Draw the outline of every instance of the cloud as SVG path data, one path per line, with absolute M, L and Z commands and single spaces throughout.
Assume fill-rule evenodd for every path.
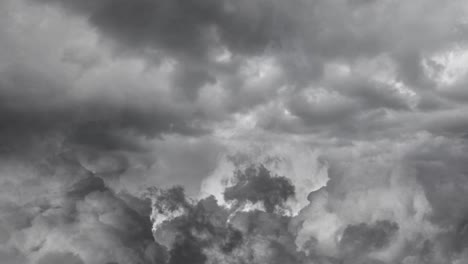
M 16 183 L 10 183 L 10 188 L 14 186 L 21 186 L 22 192 L 14 192 L 5 191 L 9 186 L 2 178 L 2 194 L 4 198 L 1 203 L 2 213 L 1 218 L 2 241 L 1 245 L 2 261 L 14 263 L 103 263 L 112 262 L 123 263 L 127 262 L 148 263 L 157 259 L 159 247 L 154 242 L 151 235 L 151 224 L 149 217 L 151 208 L 150 203 L 127 193 L 115 193 L 107 187 L 103 180 L 94 175 L 80 165 L 78 161 L 72 160 L 67 162 L 59 159 L 53 166 L 55 172 L 45 170 L 43 175 L 39 172 L 40 166 L 30 164 L 28 169 L 23 169 L 23 173 L 31 173 L 27 176 L 19 174 Z M 16 172 L 10 167 L 6 172 Z M 25 164 L 21 161 L 21 167 L 26 168 Z
M 320 159 L 319 166 L 324 166 L 326 176 L 329 180 L 321 185 L 309 185 L 308 189 L 313 190 L 308 197 L 308 202 L 294 213 L 288 225 L 289 233 L 297 246 L 298 255 L 305 254 L 321 261 L 343 258 L 349 262 L 390 263 L 394 261 L 408 261 L 431 258 L 435 261 L 446 261 L 452 258 L 464 259 L 460 253 L 456 253 L 452 243 L 463 243 L 463 239 L 452 236 L 458 232 L 448 222 L 458 225 L 463 218 L 452 218 L 451 214 L 460 216 L 458 209 L 462 207 L 453 203 L 464 191 L 452 188 L 446 193 L 444 188 L 426 172 L 419 171 L 420 166 L 428 166 L 445 163 L 442 157 L 446 157 L 456 163 L 447 166 L 456 171 L 461 171 L 453 158 L 463 152 L 462 142 L 440 136 L 435 137 L 429 133 L 423 133 L 406 138 L 397 144 L 390 139 L 371 142 L 364 141 L 357 143 L 326 146 L 323 141 L 319 144 L 308 142 L 322 153 L 318 156 L 308 156 L 309 160 Z M 253 147 L 240 148 L 239 153 L 228 160 L 235 168 L 251 160 L 262 160 L 274 171 L 281 171 L 283 166 L 296 158 L 285 152 L 276 153 L 274 147 L 267 148 L 262 143 L 257 150 Z M 356 255 L 345 253 L 343 237 L 350 237 L 350 230 L 361 225 L 359 234 L 377 233 L 376 243 L 383 246 L 362 246 L 367 249 Z M 446 183 L 457 181 L 456 173 L 447 168 L 435 173 L 437 179 L 445 179 Z M 305 174 L 300 179 L 320 177 L 321 169 L 308 168 L 309 174 Z M 208 181 L 219 181 L 223 187 L 229 187 L 229 181 L 222 177 L 210 177 Z M 289 144 L 276 140 L 276 150 L 286 150 Z M 362 235 L 363 244 L 373 245 L 372 235 Z M 267 229 L 268 224 L 264 223 L 259 226 L 265 227 L 265 235 L 278 232 Z M 241 230 L 247 230 L 254 235 L 256 224 L 249 229 L 238 225 Z M 295 182 L 294 176 L 289 175 L 295 184 L 305 184 L 306 180 Z M 257 152 L 270 154 L 266 158 L 258 157 Z M 434 189 L 427 190 L 426 184 L 435 184 Z M 232 167 L 221 165 L 225 171 L 232 171 Z M 436 189 L 445 196 L 434 197 Z M 382 230 L 375 225 L 383 219 Z M 415 153 L 429 157 L 423 161 Z M 453 208 L 441 206 L 448 203 L 455 204 Z M 215 184 L 210 185 L 210 190 L 216 192 Z M 305 164 L 296 163 L 296 170 Z M 348 252 L 358 252 L 357 248 Z M 301 149 L 295 145 L 294 150 Z M 246 219 L 250 212 L 246 212 Z M 263 221 L 257 218 L 256 222 Z
M 222 121 L 232 121 L 236 114 L 256 115 L 259 128 L 290 133 L 326 133 L 355 137 L 363 133 L 386 133 L 390 130 L 406 131 L 407 116 L 418 119 L 427 118 L 417 107 L 428 108 L 432 104 L 442 104 L 447 99 L 434 91 L 436 82 L 424 66 L 438 54 L 444 54 L 465 42 L 463 15 L 466 7 L 459 1 L 439 5 L 437 1 L 404 3 L 381 1 L 294 1 L 286 6 L 277 1 L 208 1 L 203 3 L 172 1 L 101 1 L 77 3 L 71 1 L 44 0 L 10 5 L 11 10 L 31 14 L 31 23 L 45 21 L 39 14 L 42 8 L 50 13 L 49 26 L 41 28 L 34 37 L 40 45 L 30 46 L 20 42 L 22 26 L 12 15 L 5 18 L 12 26 L 13 30 L 8 31 L 8 47 L 17 45 L 28 51 L 27 60 L 15 56 L 21 53 L 13 48 L 8 62 L 25 62 L 36 71 L 42 67 L 49 79 L 52 71 L 56 88 L 51 90 L 43 88 L 45 105 L 55 105 L 46 94 L 56 91 L 73 90 L 70 94 L 54 96 L 61 106 L 52 108 L 41 106 L 30 114 L 17 106 L 5 109 L 6 115 L 18 117 L 18 130 L 25 131 L 25 124 L 32 123 L 48 133 L 54 129 L 71 131 L 70 138 L 79 144 L 107 149 L 140 149 L 142 143 L 134 137 L 178 133 L 189 135 L 209 134 Z M 60 44 L 59 55 L 52 54 L 53 39 L 57 39 L 57 32 L 66 31 L 60 25 L 64 20 L 62 10 L 75 14 L 68 27 L 81 34 L 67 37 L 70 43 Z M 17 96 L 6 86 L 4 97 Z M 63 79 L 74 74 L 80 76 L 79 80 Z M 37 64 L 38 58 L 44 59 L 46 67 Z M 310 100 L 310 96 L 320 96 L 316 101 Z M 29 99 L 25 99 L 17 104 L 27 104 Z M 77 124 L 69 127 L 70 119 Z M 5 132 L 7 137 L 17 133 Z M 12 83 L 16 86 L 32 86 Z M 13 71 L 25 72 L 22 68 Z
M 327 78 L 329 66 L 338 63 L 350 69 L 350 78 L 345 78 L 340 85 L 343 99 L 334 106 L 334 98 L 324 99 L 322 103 L 329 107 L 323 111 L 334 113 L 338 110 L 338 117 L 331 115 L 328 120 L 340 122 L 351 117 L 339 114 L 340 110 L 352 117 L 361 114 L 362 107 L 366 111 L 381 107 L 393 110 L 409 110 L 411 104 L 404 99 L 407 93 L 401 93 L 401 84 L 408 91 L 418 94 L 425 87 L 433 87 L 423 69 L 426 53 L 430 54 L 450 48 L 454 43 L 464 43 L 462 15 L 466 7 L 456 1 L 438 9 L 437 2 L 394 3 L 378 1 L 359 2 L 345 1 L 294 1 L 287 6 L 277 1 L 242 1 L 234 3 L 230 1 L 195 3 L 156 1 L 137 1 L 130 4 L 125 1 L 101 1 L 77 4 L 69 1 L 39 1 L 59 4 L 66 9 L 82 16 L 105 37 L 147 59 L 153 57 L 147 55 L 148 50 L 154 50 L 163 57 L 169 57 L 179 62 L 174 87 L 184 98 L 194 101 L 203 91 L 203 87 L 219 83 L 229 96 L 228 104 L 235 104 L 228 112 L 249 109 L 272 99 L 272 93 L 265 95 L 268 99 L 251 100 L 251 92 L 238 97 L 232 90 L 250 88 L 248 82 L 238 81 L 232 84 L 232 79 L 242 78 L 239 69 L 258 57 L 267 56 L 277 61 L 283 80 L 271 84 L 273 91 L 279 91 L 283 85 L 300 88 Z M 314 113 L 320 114 L 320 110 L 294 99 L 291 103 L 292 112 L 306 121 L 306 128 L 315 125 Z M 374 72 L 368 68 L 374 66 L 381 70 L 378 74 L 388 74 L 386 82 L 372 80 Z M 300 91 L 293 90 L 293 97 L 303 97 Z M 413 37 L 415 32 L 425 32 L 418 38 Z M 369 123 L 374 121 L 365 119 L 357 122 Z M 350 80 L 363 80 L 351 85 Z M 380 63 L 384 56 L 387 66 Z M 357 86 L 351 89 L 346 86 Z M 335 86 L 329 83 L 325 86 Z
M 289 197 L 294 196 L 294 186 L 289 182 L 287 178 L 276 176 L 271 176 L 269 171 L 262 165 L 257 168 L 253 166 L 246 168 L 244 172 L 240 171 L 237 171 L 235 177 L 235 181 L 237 181 L 234 185 L 227 188 L 224 193 L 224 200 L 228 201 L 235 200 L 241 206 L 246 202 L 250 202 L 254 204 L 260 202 L 262 202 L 267 212 L 272 212 L 279 207 L 280 209 Z
M 75 255 L 71 253 L 50 253 L 42 257 L 38 262 L 38 264 L 47 264 L 45 263 L 52 264 L 66 263 L 79 264 L 83 264 L 83 262 L 80 258 Z
M 52 3 L 56 2 L 88 17 L 90 22 L 107 34 L 127 45 L 142 48 L 160 48 L 191 57 L 206 56 L 210 49 L 215 48 L 216 39 L 211 30 L 217 30 L 222 42 L 229 47 L 239 51 L 249 53 L 265 47 L 272 41 L 275 28 L 270 29 L 275 5 L 267 1 L 259 1 L 253 2 L 243 1 L 238 3 L 210 1 L 202 3 L 192 2 L 147 1 L 143 0 L 130 3 L 123 1 L 104 1 L 76 3 L 69 1 L 42 1 Z M 245 25 L 253 25 L 251 29 L 246 30 Z
M 348 225 L 345 229 L 340 240 L 340 246 L 346 258 L 358 258 L 361 254 L 378 250 L 380 250 L 390 244 L 391 240 L 399 228 L 397 223 L 387 221 L 377 221 L 374 225 L 370 225 L 363 223 L 356 225 Z
M 17 68 L 2 73 L 0 86 L 2 90 L 1 98 L 5 103 L 1 105 L 3 109 L 1 118 L 2 122 L 12 124 L 3 128 L 1 132 L 6 143 L 11 140 L 15 141 L 16 137 L 34 138 L 44 136 L 53 133 L 64 133 L 72 143 L 108 150 L 122 149 L 135 150 L 142 148 L 133 138 L 138 135 L 149 136 L 155 136 L 162 133 L 171 131 L 191 134 L 204 133 L 200 130 L 189 128 L 184 121 L 172 113 L 164 113 L 163 107 L 148 108 L 135 105 L 116 105 L 111 101 L 96 100 L 90 98 L 84 101 L 78 100 L 73 96 L 62 92 L 67 88 L 62 86 L 66 84 L 57 84 L 38 72 Z M 36 93 L 33 101 L 32 92 Z
M 465 263 L 468 258 L 466 231 L 467 209 L 465 202 L 466 185 L 466 84 L 467 8 L 465 1 L 295 0 L 286 3 L 274 0 L 207 1 L 157 0 L 18 0 L 7 0 L 0 2 L 0 262 L 19 263 L 73 262 L 86 264 L 135 263 L 350 263 Z M 143 195 L 150 186 L 150 195 Z

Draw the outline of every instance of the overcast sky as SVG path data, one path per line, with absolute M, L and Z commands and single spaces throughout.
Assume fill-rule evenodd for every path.
M 0 0 L 0 263 L 10 264 L 271 264 L 468 264 L 468 2 L 464 0 L 30 0 Z

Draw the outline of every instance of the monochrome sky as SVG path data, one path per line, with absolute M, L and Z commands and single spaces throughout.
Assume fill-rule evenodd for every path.
M 295 264 L 409 264 L 468 263 L 468 1 L 462 0 L 33 0 L 1 0 L 0 5 L 0 264 L 148 264 L 274 263 Z

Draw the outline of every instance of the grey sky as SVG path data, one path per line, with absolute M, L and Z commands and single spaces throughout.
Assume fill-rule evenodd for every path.
M 467 206 L 468 90 L 468 2 L 461 0 L 184 0 L 5 0 L 0 2 L 0 263 L 81 263 L 85 264 L 136 263 L 180 263 L 184 258 L 171 257 L 177 252 L 192 252 L 203 263 L 242 263 L 251 255 L 251 263 L 399 263 L 406 264 L 447 263 L 460 264 L 468 261 Z M 263 208 L 276 197 L 248 198 L 249 192 L 280 194 L 281 190 L 260 190 L 247 185 L 238 196 L 239 212 L 228 211 L 233 202 L 224 200 L 224 190 L 236 185 L 234 174 L 254 164 L 263 164 L 273 177 L 286 177 L 295 188 L 294 197 L 281 198 L 281 210 Z M 144 198 L 148 187 L 169 188 L 174 185 L 183 185 L 189 204 L 173 214 L 205 220 L 167 220 L 158 232 L 153 229 L 158 215 L 150 200 Z M 158 243 L 158 233 L 174 238 L 172 249 Z M 199 226 L 206 237 L 186 231 Z

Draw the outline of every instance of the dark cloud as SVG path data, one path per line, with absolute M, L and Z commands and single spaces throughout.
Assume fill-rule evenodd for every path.
M 188 98 L 184 98 L 191 101 L 196 100 L 200 89 L 203 85 L 207 83 L 212 83 L 216 81 L 209 73 L 204 71 L 200 69 L 193 68 L 193 69 L 182 66 L 181 65 L 174 79 L 174 89 L 180 89 L 180 96 L 185 96 Z
M 232 114 L 251 114 L 258 107 L 278 103 L 278 111 L 259 123 L 259 127 L 269 130 L 299 133 L 315 133 L 319 131 L 345 136 L 356 137 L 364 132 L 377 133 L 391 129 L 404 130 L 405 117 L 387 121 L 395 115 L 436 107 L 444 102 L 441 98 L 428 98 L 425 94 L 437 85 L 425 71 L 425 62 L 430 60 L 431 54 L 448 48 L 455 43 L 464 43 L 462 15 L 458 11 L 458 3 L 448 4 L 441 10 L 435 1 L 411 3 L 392 3 L 384 1 L 294 1 L 285 5 L 277 1 L 158 1 L 140 0 L 136 1 L 110 0 L 76 2 L 65 0 L 38 0 L 30 2 L 62 6 L 65 11 L 76 14 L 96 30 L 97 35 L 114 43 L 110 47 L 106 41 L 101 44 L 108 49 L 118 46 L 114 54 L 118 58 L 143 58 L 150 69 L 171 61 L 173 69 L 169 79 L 170 93 L 163 95 L 167 103 L 149 103 L 151 107 L 139 107 L 139 102 L 103 104 L 99 107 L 89 102 L 78 102 L 82 109 L 92 108 L 77 117 L 64 111 L 63 117 L 37 126 L 47 127 L 78 118 L 77 127 L 70 128 L 73 137 L 78 143 L 109 149 L 124 148 L 135 149 L 142 146 L 132 142 L 133 133 L 154 136 L 163 133 L 177 133 L 193 135 L 211 131 L 203 129 L 219 121 L 230 120 Z M 302 89 L 312 85 L 338 92 L 339 98 L 329 96 L 314 102 L 305 98 Z M 80 56 L 79 65 L 87 64 L 91 69 L 104 61 L 102 56 Z M 67 47 L 64 56 L 76 64 L 75 54 L 97 54 Z M 261 68 L 271 59 L 279 73 L 266 72 Z M 250 66 L 251 61 L 266 57 L 258 62 L 260 75 L 255 74 L 256 68 Z M 347 68 L 344 78 L 334 64 Z M 282 116 L 287 111 L 297 119 Z M 281 92 L 285 87 L 291 88 L 287 93 Z M 181 108 L 173 106 L 181 103 L 186 106 Z M 264 74 L 260 81 L 251 81 Z M 21 127 L 13 130 L 26 130 Z
M 168 213 L 174 215 L 157 225 L 154 234 L 156 239 L 168 247 L 168 263 L 185 263 L 189 261 L 196 263 L 285 263 L 302 263 L 302 255 L 297 253 L 294 243 L 294 238 L 287 228 L 290 218 L 278 214 L 258 211 L 248 212 L 236 212 L 231 209 L 218 205 L 216 200 L 212 196 L 196 202 L 190 202 L 185 199 L 180 188 L 175 188 L 165 191 L 153 191 L 153 206 L 156 213 L 155 220 L 159 222 L 158 217 L 162 217 Z
M 0 4 L 0 262 L 19 264 L 66 263 L 101 264 L 192 263 L 391 264 L 467 263 L 468 255 L 466 191 L 467 127 L 466 58 L 468 5 L 463 1 L 294 0 L 286 3 L 276 0 L 81 0 L 4 0 Z
M 227 187 L 224 193 L 224 200 L 229 201 L 234 200 L 239 206 L 244 204 L 247 202 L 256 203 L 261 202 L 265 208 L 267 212 L 272 212 L 276 209 L 281 209 L 288 198 L 295 196 L 294 195 L 294 187 L 286 177 L 276 176 L 271 175 L 271 172 L 262 165 L 257 166 L 253 165 L 243 171 L 239 170 L 235 172 L 234 180 L 235 184 L 233 186 Z
M 94 99 L 79 101 L 65 92 L 69 87 L 62 83 L 57 83 L 41 73 L 19 67 L 0 72 L 0 99 L 3 103 L 1 107 L 0 122 L 5 124 L 0 130 L 3 152 L 10 152 L 23 149 L 38 140 L 54 135 L 65 138 L 65 141 L 73 145 L 85 146 L 104 151 L 124 150 L 133 151 L 145 150 L 142 144 L 143 137 L 152 137 L 159 136 L 164 133 L 178 133 L 190 135 L 200 135 L 205 131 L 201 128 L 192 127 L 190 117 L 182 112 L 176 113 L 169 110 L 170 106 L 141 107 L 135 104 L 119 105 L 107 99 Z
M 362 80 L 348 80 L 348 82 L 340 84 L 343 87 L 336 88 L 343 94 L 352 98 L 354 98 L 361 104 L 363 108 L 373 109 L 374 108 L 386 108 L 394 110 L 410 110 L 407 95 L 402 94 L 394 87 L 381 83 Z
M 131 2 L 116 0 L 106 1 L 100 1 L 76 3 L 72 1 L 57 1 L 53 0 L 44 2 L 58 3 L 89 18 L 90 23 L 96 26 L 104 33 L 131 47 L 149 48 L 159 48 L 190 57 L 206 57 L 212 48 L 216 48 L 216 44 L 224 44 L 233 49 L 245 53 L 250 53 L 262 50 L 274 40 L 276 27 L 275 19 L 284 19 L 274 12 L 281 12 L 272 1 L 257 1 L 253 2 L 245 1 L 236 2 L 224 1 L 206 1 L 202 2 L 194 1 L 154 1 L 140 0 Z M 218 33 L 222 43 L 216 43 L 216 37 L 213 33 Z
M 104 263 L 113 261 L 119 263 L 152 263 L 160 257 L 160 247 L 154 242 L 151 232 L 151 222 L 149 218 L 151 211 L 151 202 L 126 193 L 116 193 L 109 189 L 103 180 L 86 169 L 72 156 L 65 157 L 59 156 L 55 161 L 48 164 L 55 170 L 43 169 L 44 175 L 35 174 L 29 183 L 19 183 L 24 186 L 28 185 L 29 193 L 25 193 L 9 203 L 5 201 L 1 203 L 2 213 L 0 218 L 1 228 L 7 233 L 3 236 L 4 242 L 0 245 L 2 252 L 1 260 L 10 263 Z M 41 181 L 45 181 L 56 187 L 46 191 Z M 36 171 L 38 166 L 33 166 Z
M 384 220 L 382 221 L 378 221 L 374 224 L 370 225 L 363 223 L 355 225 L 350 225 L 346 227 L 340 241 L 340 245 L 345 255 L 353 255 L 355 256 L 364 253 L 382 249 L 390 244 L 391 240 L 395 235 L 399 229 L 399 227 L 397 223 Z
M 32 1 L 34 2 L 57 3 L 73 13 L 77 13 L 85 17 L 91 25 L 98 29 L 103 35 L 113 40 L 117 46 L 132 53 L 139 54 L 146 58 L 155 57 L 147 53 L 155 53 L 158 61 L 165 58 L 172 58 L 181 63 L 175 78 L 174 86 L 186 98 L 192 100 L 196 99 L 201 86 L 212 82 L 218 78 L 212 75 L 221 68 L 225 68 L 233 75 L 238 67 L 235 60 L 228 63 L 216 62 L 216 55 L 225 48 L 235 56 L 244 56 L 261 54 L 272 45 L 276 45 L 283 39 L 285 34 L 293 34 L 292 17 L 282 15 L 283 11 L 275 2 L 265 1 L 202 1 L 154 1 L 140 0 L 131 2 L 118 0 L 75 3 L 71 1 Z
M 223 254 L 230 254 L 242 241 L 242 234 L 228 223 L 228 211 L 218 205 L 214 197 L 209 197 L 194 204 L 187 200 L 181 187 L 175 187 L 168 190 L 150 190 L 150 195 L 153 199 L 154 220 L 160 222 L 154 231 L 155 240 L 167 247 L 167 263 L 184 263 L 188 262 L 201 263 L 207 263 L 208 257 L 204 252 L 208 248 L 213 248 Z M 160 217 L 169 216 L 161 222 Z
M 67 192 L 67 195 L 72 197 L 76 199 L 83 198 L 89 194 L 96 191 L 104 191 L 106 190 L 104 182 L 102 179 L 97 177 L 93 175 L 91 175 L 86 178 L 80 180 L 72 185 Z
M 416 175 L 426 193 L 428 201 L 432 204 L 433 211 L 432 220 L 444 226 L 461 222 L 468 209 L 463 201 L 466 185 L 466 176 L 467 168 L 464 161 L 466 159 L 464 154 L 466 147 L 464 140 L 459 140 L 452 142 L 440 139 L 432 144 L 426 144 L 426 146 L 410 152 L 407 156 L 407 162 L 411 164 L 416 170 Z

